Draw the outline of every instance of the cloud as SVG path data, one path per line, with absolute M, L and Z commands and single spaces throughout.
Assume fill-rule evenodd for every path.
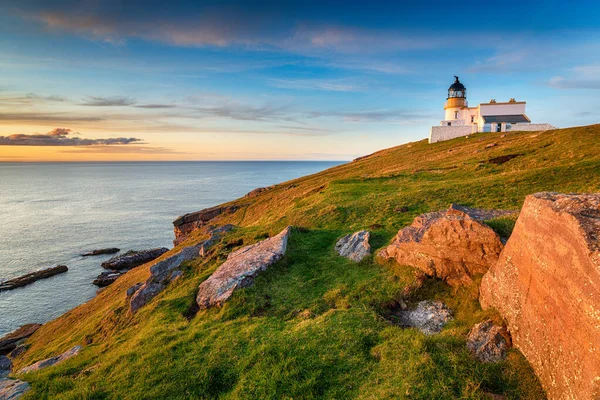
M 600 65 L 585 65 L 583 66 L 578 66 L 570 69 L 567 77 L 561 76 L 553 76 L 548 82 L 548 86 L 559 89 L 589 89 L 596 90 L 600 89 Z
M 57 128 L 45 134 L 15 134 L 7 136 L 0 136 L 0 146 L 90 146 L 101 145 L 105 146 L 118 145 L 127 145 L 127 144 L 143 142 L 143 139 L 133 138 L 125 138 L 121 137 L 117 138 L 97 139 L 88 139 L 72 136 L 79 134 L 67 128 Z
M 96 116 L 89 116 L 83 115 L 79 116 L 75 116 L 71 113 L 0 113 L 0 121 L 9 122 L 48 123 L 61 123 L 84 122 L 97 122 L 105 120 L 105 118 Z
M 102 145 L 86 148 L 80 148 L 64 150 L 60 150 L 60 153 L 81 154 L 191 154 L 193 153 L 184 152 L 162 147 L 138 146 L 107 146 Z
M 132 105 L 136 103 L 136 101 L 132 99 L 124 97 L 111 97 L 109 98 L 105 97 L 89 96 L 79 105 L 90 106 L 104 107 L 117 106 L 128 106 Z
M 411 120 L 431 120 L 434 116 L 426 114 L 422 114 L 415 112 L 408 112 L 404 110 L 390 109 L 380 109 L 382 110 L 349 111 L 327 111 L 311 112 L 309 115 L 314 118 L 325 117 L 341 117 L 348 122 L 371 122 L 394 121 L 398 121 L 405 122 Z
M 271 79 L 271 85 L 278 88 L 289 89 L 312 90 L 334 91 L 339 92 L 348 92 L 361 90 L 361 87 L 355 84 L 344 81 L 330 81 L 322 80 L 300 79 L 295 80 L 291 79 Z
M 162 109 L 173 108 L 177 107 L 175 105 L 161 104 L 146 104 L 142 105 L 135 105 L 134 107 L 138 108 L 147 109 Z

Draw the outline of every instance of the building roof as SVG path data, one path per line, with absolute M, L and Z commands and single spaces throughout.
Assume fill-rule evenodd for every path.
M 485 123 L 503 123 L 501 122 L 510 123 L 526 123 L 531 122 L 529 118 L 524 114 L 518 114 L 516 115 L 486 115 L 482 116 Z

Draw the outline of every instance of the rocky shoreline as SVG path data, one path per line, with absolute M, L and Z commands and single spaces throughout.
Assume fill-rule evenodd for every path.
M 35 282 L 39 280 L 48 278 L 68 271 L 68 267 L 64 265 L 57 265 L 57 266 L 44 269 L 25 274 L 19 277 L 8 280 L 0 283 L 0 291 L 10 290 L 21 287 L 26 286 Z

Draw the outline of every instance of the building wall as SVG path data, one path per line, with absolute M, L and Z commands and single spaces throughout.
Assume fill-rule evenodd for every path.
M 512 115 L 525 114 L 526 103 L 500 103 L 498 104 L 480 104 L 479 107 L 481 116 L 490 115 Z
M 429 143 L 434 143 L 438 142 L 452 139 L 469 135 L 472 133 L 476 132 L 476 125 L 459 125 L 455 126 L 436 126 L 432 127 L 430 132 Z
M 518 123 L 520 124 L 512 124 L 509 130 L 512 132 L 521 131 L 541 131 L 555 129 L 557 128 L 547 123 L 530 124 L 528 123 L 522 123 L 524 124 Z

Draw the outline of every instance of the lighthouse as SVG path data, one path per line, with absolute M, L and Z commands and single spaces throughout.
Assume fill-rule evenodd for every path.
M 458 120 L 460 115 L 462 117 L 463 110 L 468 107 L 466 95 L 466 88 L 460 81 L 458 76 L 454 76 L 455 80 L 453 84 L 449 87 L 448 91 L 448 95 L 444 109 L 445 109 L 445 120 Z
M 454 82 L 449 86 L 446 101 L 444 105 L 444 117 L 439 126 L 433 126 L 430 131 L 429 144 L 461 137 L 480 132 L 536 131 L 555 129 L 551 124 L 531 124 L 530 120 L 525 113 L 526 101 L 517 101 L 513 98 L 506 102 L 498 102 L 493 98 L 487 103 L 482 103 L 475 107 L 469 107 L 467 100 L 467 90 L 464 84 L 460 81 L 458 76 L 454 76 Z

